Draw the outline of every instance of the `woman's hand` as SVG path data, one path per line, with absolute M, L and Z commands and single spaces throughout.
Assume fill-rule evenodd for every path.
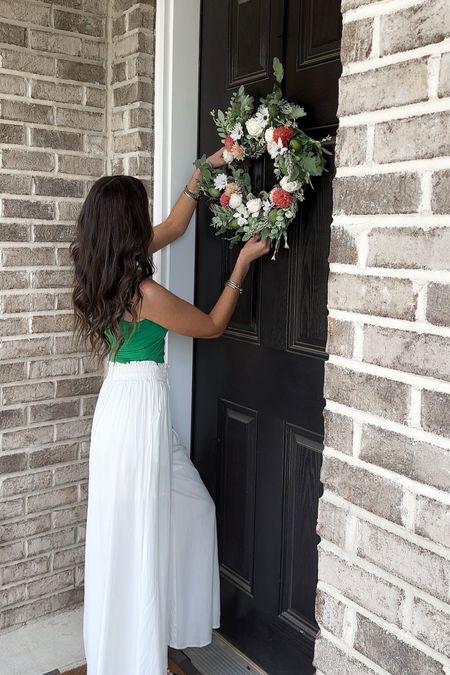
M 222 147 L 211 155 L 207 157 L 207 162 L 209 162 L 213 168 L 217 168 L 225 164 L 225 160 L 223 159 L 223 155 L 224 147 Z M 199 187 L 199 183 L 201 175 L 200 170 L 196 168 L 187 184 L 188 188 L 194 192 L 199 193 L 200 191 Z
M 258 258 L 266 254 L 270 251 L 270 246 L 271 242 L 269 236 L 264 239 L 260 239 L 260 235 L 256 234 L 246 241 L 239 254 L 238 259 L 243 262 L 249 265 L 252 262 Z
M 207 157 L 207 161 L 215 168 L 222 166 L 226 163 L 223 157 L 224 146 L 221 147 L 221 148 L 211 155 Z

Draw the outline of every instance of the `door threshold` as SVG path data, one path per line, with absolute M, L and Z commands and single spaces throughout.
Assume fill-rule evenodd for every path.
M 199 675 L 269 675 L 262 668 L 255 663 L 247 656 L 240 651 L 231 643 L 215 630 L 213 630 L 211 643 L 203 647 L 186 647 L 180 651 L 188 658 Z

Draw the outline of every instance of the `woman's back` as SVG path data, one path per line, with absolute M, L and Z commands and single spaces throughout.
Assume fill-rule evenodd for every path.
M 115 339 L 109 327 L 104 331 L 110 345 L 110 359 L 116 362 L 127 363 L 133 361 L 151 360 L 160 363 L 164 362 L 165 352 L 165 337 L 168 329 L 149 319 L 143 319 L 134 324 L 130 321 L 123 319 L 119 321 L 120 330 L 124 336 L 124 341 L 114 356 L 111 356 L 111 350 L 115 343 Z

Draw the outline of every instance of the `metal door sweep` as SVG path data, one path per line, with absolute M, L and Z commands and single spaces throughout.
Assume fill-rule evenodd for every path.
M 268 674 L 249 659 L 226 640 L 213 631 L 213 638 L 211 643 L 203 647 L 189 647 L 182 650 L 190 659 L 193 665 L 204 675 L 266 675 Z

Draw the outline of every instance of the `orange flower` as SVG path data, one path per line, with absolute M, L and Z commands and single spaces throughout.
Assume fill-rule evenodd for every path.
M 273 134 L 273 139 L 276 143 L 280 138 L 284 147 L 287 145 L 294 134 L 294 130 L 290 127 L 283 126 L 279 126 L 274 129 Z
M 293 196 L 291 194 L 280 187 L 275 187 L 277 188 L 272 189 L 269 195 L 271 202 L 276 206 L 282 208 L 288 208 L 291 204 L 293 200 Z
M 235 183 L 232 182 L 228 183 L 223 194 L 230 195 L 236 192 L 239 192 L 239 186 Z
M 234 158 L 238 160 L 242 160 L 245 154 L 244 148 L 240 144 L 236 142 L 231 148 L 231 152 Z

